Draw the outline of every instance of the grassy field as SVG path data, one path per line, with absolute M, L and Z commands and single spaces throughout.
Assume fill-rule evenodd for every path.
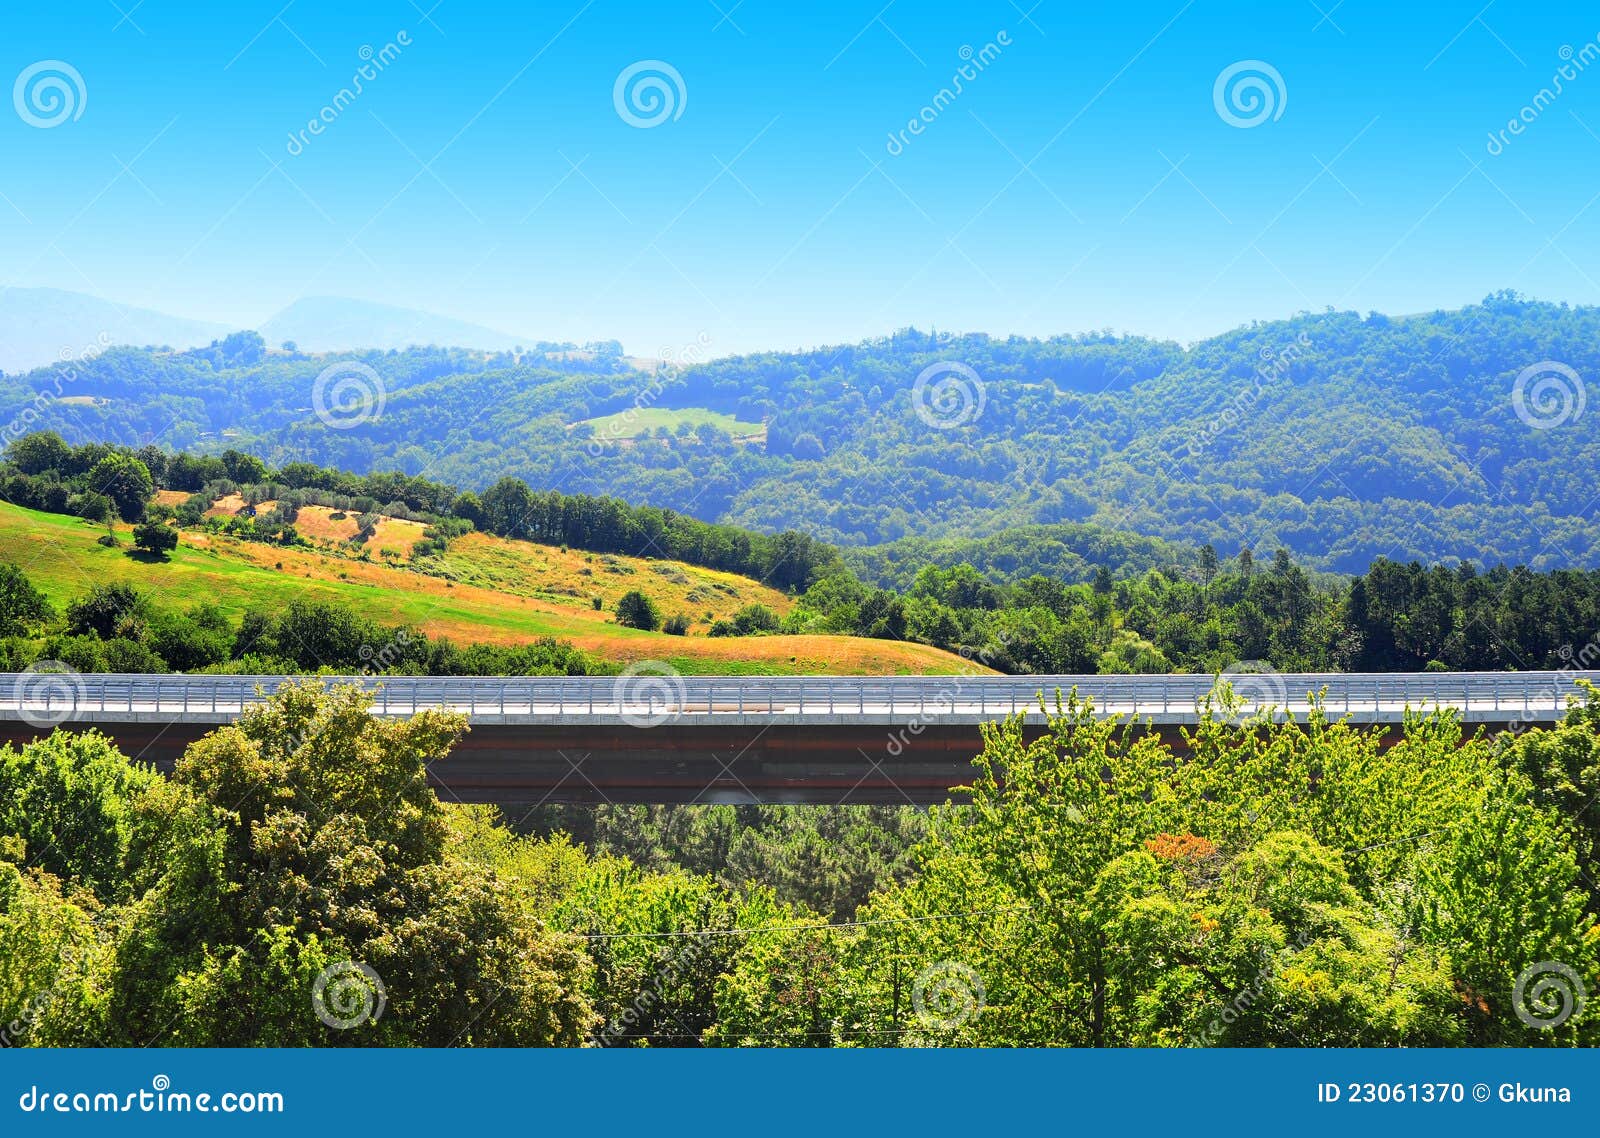
M 708 423 L 724 431 L 735 439 L 757 439 L 765 434 L 765 424 L 741 421 L 731 415 L 700 408 L 672 409 L 655 407 L 634 408 L 582 422 L 594 428 L 596 438 L 603 440 L 638 438 L 660 427 L 673 431 L 683 424 L 693 427 Z
M 603 659 L 624 663 L 659 659 L 688 674 L 945 674 L 981 670 L 952 654 L 921 645 L 833 636 L 675 637 L 617 626 L 609 611 L 622 593 L 635 587 L 654 599 L 665 614 L 684 612 L 695 620 L 694 632 L 750 603 L 763 603 L 782 614 L 794 603 L 783 594 L 749 579 L 678 563 L 571 551 L 474 534 L 455 540 L 443 562 L 445 577 L 423 574 L 381 557 L 362 559 L 335 550 L 287 548 L 188 530 L 169 561 L 155 562 L 130 555 L 131 539 L 123 526 L 121 549 L 97 544 L 105 529 L 78 519 L 0 504 L 0 558 L 15 562 L 59 608 L 100 582 L 127 581 L 148 590 L 162 605 L 181 608 L 209 599 L 235 619 L 248 607 L 276 609 L 299 597 L 343 602 L 384 623 L 409 623 L 431 635 L 466 642 L 523 643 L 545 635 L 567 640 Z M 593 608 L 594 596 L 600 596 L 605 612 Z

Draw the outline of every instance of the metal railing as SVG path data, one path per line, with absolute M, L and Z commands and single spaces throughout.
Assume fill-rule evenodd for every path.
M 376 714 L 405 716 L 427 709 L 452 709 L 478 719 L 602 716 L 693 717 L 787 715 L 964 717 L 1008 715 L 1038 710 L 1041 691 L 1053 710 L 1055 693 L 1075 690 L 1101 713 L 1197 719 L 1197 706 L 1219 686 L 1211 675 L 1106 676 L 1102 675 L 900 677 L 695 677 L 647 673 L 614 677 L 320 677 L 326 684 L 354 684 L 373 693 Z M 1249 713 L 1272 707 L 1299 714 L 1309 710 L 1311 693 L 1320 693 L 1321 707 L 1331 716 L 1395 718 L 1406 709 L 1454 708 L 1473 715 L 1549 720 L 1561 715 L 1581 678 L 1600 683 L 1600 672 L 1545 672 L 1342 674 L 1243 673 L 1225 676 Z M 28 719 L 64 711 L 74 722 L 119 716 L 210 717 L 235 715 L 298 677 L 27 673 L 0 674 L 0 720 Z

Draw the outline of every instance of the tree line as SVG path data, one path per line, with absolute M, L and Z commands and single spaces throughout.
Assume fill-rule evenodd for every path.
M 1600 571 L 1404 564 L 1380 558 L 1354 578 L 1311 572 L 1281 547 L 1261 564 L 1249 546 L 1225 561 L 1209 543 L 1190 553 L 1157 541 L 1129 544 L 1080 526 L 1068 548 L 1037 532 L 961 543 L 902 543 L 850 555 L 798 533 L 760 534 L 610 498 L 535 491 L 519 480 L 504 478 L 480 495 L 400 474 L 355 475 L 293 462 L 276 471 L 241 451 L 202 457 L 91 444 L 73 448 L 47 432 L 14 441 L 0 470 L 0 492 L 19 504 L 93 518 L 147 519 L 135 541 L 157 554 L 177 541 L 163 519 L 196 525 L 217 493 L 238 492 L 251 502 L 277 501 L 273 511 L 211 523 L 241 536 L 293 544 L 295 511 L 313 501 L 359 512 L 364 533 L 382 515 L 417 518 L 430 524 L 412 555 L 425 559 L 471 528 L 517 540 L 678 560 L 751 576 L 799 594 L 797 607 L 783 620 L 757 605 L 715 625 L 714 635 L 824 633 L 915 641 L 956 652 L 1002 672 L 1034 674 L 1216 672 L 1248 660 L 1286 671 L 1522 670 L 1600 667 Z M 682 633 L 686 622 L 659 611 L 645 589 L 624 597 L 617 619 L 633 627 Z M 1052 573 L 1018 574 L 1016 557 L 1052 549 Z M 149 504 L 156 488 L 190 490 L 200 488 L 175 509 Z M 406 666 L 446 670 L 456 664 L 405 656 Z M 171 664 L 187 653 L 157 652 Z
M 975 664 L 1014 674 L 1221 672 L 1241 662 L 1257 662 L 1281 671 L 1401 671 L 1600 670 L 1600 572 L 1432 567 L 1381 562 L 1350 582 L 1318 581 L 1281 554 L 1262 570 L 1246 555 L 1224 569 L 1201 551 L 1212 576 L 1153 571 L 1132 580 L 1114 581 L 1106 570 L 1084 585 L 1037 576 L 1007 585 L 987 580 L 969 566 L 925 567 L 904 593 L 870 588 L 847 573 L 831 573 L 810 587 L 785 618 L 756 603 L 712 625 L 712 636 L 828 633 L 923 642 L 958 653 Z M 434 675 L 604 674 L 615 666 L 551 638 L 520 647 L 457 644 L 404 625 L 385 625 L 338 603 L 297 599 L 281 610 L 249 609 L 235 623 L 208 601 L 180 610 L 163 606 L 134 585 L 95 585 L 58 613 L 21 569 L 0 560 L 0 665 L 15 672 L 41 659 L 59 660 L 82 672 L 222 671 L 291 674 L 322 669 Z M 684 636 L 688 624 L 681 614 L 665 615 L 646 592 L 635 588 L 618 600 L 615 617 L 621 625 Z
M 1226 564 L 1204 545 L 1193 568 L 1165 567 L 1117 581 L 1103 565 L 1085 583 L 1071 583 L 1039 574 L 1008 583 L 991 580 L 966 563 L 923 566 L 904 591 L 873 588 L 847 574 L 828 574 L 810 588 L 784 626 L 791 631 L 830 631 L 923 642 L 943 647 L 1005 672 L 1037 674 L 1219 672 L 1239 662 L 1259 661 L 1282 671 L 1363 671 L 1600 669 L 1600 570 L 1531 571 L 1525 567 L 1480 569 L 1468 561 L 1452 567 L 1376 560 L 1365 573 L 1348 580 L 1309 573 L 1281 549 L 1263 566 L 1247 548 Z
M 338 674 L 411 675 L 597 675 L 616 671 L 616 666 L 593 658 L 568 642 L 544 637 L 524 645 L 460 644 L 411 626 L 383 624 L 341 603 L 298 598 L 277 609 L 248 608 L 235 623 L 213 602 L 200 601 L 183 610 L 159 604 L 147 591 L 126 583 L 96 584 L 58 612 L 17 566 L 0 560 L 0 671 L 20 672 L 44 660 L 83 673 Z
M 514 834 L 489 808 L 441 803 L 426 782 L 467 729 L 462 716 L 428 711 L 409 720 L 375 719 L 362 692 L 293 685 L 190 746 L 169 780 L 127 760 L 100 734 L 62 729 L 22 748 L 0 747 L 0 1043 L 33 1046 L 1319 1046 L 1563 1046 L 1600 1044 L 1600 1019 L 1580 1006 L 1600 967 L 1595 855 L 1600 693 L 1588 688 L 1560 726 L 1493 738 L 1466 734 L 1450 712 L 1409 719 L 1395 739 L 1316 716 L 1299 723 L 1240 722 L 1226 693 L 1179 754 L 1159 739 L 1097 717 L 1070 693 L 1040 693 L 1052 715 L 1042 735 L 1009 720 L 975 732 L 967 801 L 931 810 L 756 812 L 749 835 L 728 807 L 612 811 L 609 817 L 545 816 L 547 827 L 575 821 L 584 839 Z
M 102 521 L 110 517 L 141 523 L 157 490 L 177 490 L 192 494 L 238 492 L 257 497 L 291 497 L 290 507 L 319 502 L 362 513 L 418 519 L 441 525 L 446 535 L 452 522 L 500 536 L 598 552 L 658 557 L 748 576 L 787 590 L 803 589 L 837 561 L 837 551 L 799 532 L 761 533 L 705 522 L 673 510 L 632 506 L 614 497 L 532 490 L 523 480 L 506 476 L 480 494 L 422 478 L 391 472 L 358 475 L 295 461 L 273 471 L 259 458 L 230 448 L 217 455 L 170 453 L 152 445 L 134 449 L 99 443 L 70 446 L 55 433 L 46 431 L 23 435 L 8 446 L 0 473 L 0 495 L 18 505 Z M 196 502 L 180 520 L 195 525 L 204 506 Z M 279 541 L 290 516 L 272 532 Z

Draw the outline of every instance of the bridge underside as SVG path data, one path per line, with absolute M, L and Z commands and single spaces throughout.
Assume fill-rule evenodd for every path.
M 932 804 L 950 799 L 950 788 L 971 778 L 971 759 L 982 747 L 977 726 L 929 726 L 915 736 L 902 726 L 752 726 L 664 724 L 644 731 L 624 725 L 476 725 L 446 759 L 430 767 L 430 778 L 446 801 L 497 804 L 512 818 L 541 804 L 656 803 Z M 168 772 L 189 744 L 216 727 L 181 723 L 108 723 L 97 725 L 128 756 Z M 46 733 L 15 722 L 0 724 L 0 741 L 20 744 Z
M 496 804 L 513 820 L 537 805 L 601 803 L 932 804 L 962 797 L 950 790 L 971 780 L 971 759 L 982 748 L 979 730 L 975 725 L 929 725 L 916 734 L 902 725 L 752 725 L 668 723 L 645 731 L 623 725 L 478 725 L 429 773 L 444 800 Z M 98 726 L 127 756 L 167 771 L 191 742 L 215 728 L 201 723 L 103 723 Z M 16 722 L 0 722 L 0 741 L 23 743 L 45 733 Z M 1183 743 L 1176 726 L 1153 726 L 1176 748 Z

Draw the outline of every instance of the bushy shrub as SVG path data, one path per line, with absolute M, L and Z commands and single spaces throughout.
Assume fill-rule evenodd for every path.
M 618 622 L 622 625 L 648 631 L 654 631 L 660 626 L 661 620 L 658 608 L 650 598 L 638 590 L 629 590 L 618 602 L 615 610 Z
M 178 532 L 160 521 L 149 521 L 136 526 L 134 530 L 134 543 L 136 547 L 159 557 L 164 557 L 178 546 L 179 540 Z

